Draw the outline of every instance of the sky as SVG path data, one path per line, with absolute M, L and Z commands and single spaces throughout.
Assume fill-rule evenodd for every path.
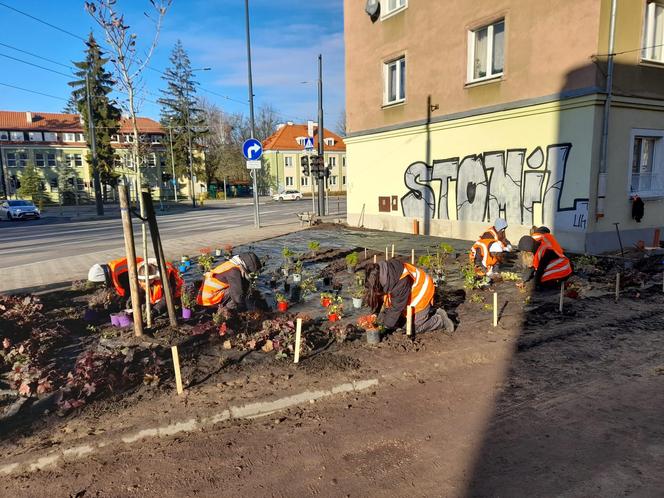
M 334 128 L 344 108 L 344 79 L 343 0 L 250 0 L 251 37 L 255 106 L 273 105 L 282 121 L 304 122 L 308 119 L 317 120 L 317 56 L 323 54 L 324 103 L 326 128 Z M 100 29 L 85 10 L 83 0 L 0 0 L 0 110 L 61 112 L 70 93 L 68 73 L 70 63 L 83 59 L 84 43 L 75 36 L 86 38 L 91 29 L 100 43 L 105 43 Z M 228 112 L 249 114 L 244 5 L 244 0 L 174 0 L 165 17 L 158 45 L 148 69 L 144 71 L 139 114 L 158 119 L 159 105 L 148 100 L 158 100 L 160 89 L 166 87 L 159 72 L 169 65 L 169 55 L 177 39 L 181 40 L 194 68 L 211 67 L 209 71 L 197 71 L 198 94 Z M 143 13 L 152 9 L 149 0 L 118 0 L 116 7 L 125 14 L 125 21 L 137 35 L 139 50 L 146 51 L 154 31 L 153 26 Z M 56 27 L 51 27 L 8 8 L 14 8 Z M 7 84 L 49 95 L 39 95 L 11 88 Z M 57 72 L 28 65 L 15 59 L 20 59 Z

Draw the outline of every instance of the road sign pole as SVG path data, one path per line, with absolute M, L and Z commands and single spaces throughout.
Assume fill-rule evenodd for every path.
M 318 153 L 320 157 L 324 159 L 324 128 L 323 95 L 322 64 L 322 53 L 318 59 L 318 68 L 319 72 L 318 85 Z M 318 215 L 321 216 L 325 215 L 325 208 L 324 175 L 319 171 L 318 178 Z
M 248 86 L 250 110 L 251 138 L 255 138 L 254 98 L 253 91 L 251 52 L 250 30 L 249 7 L 249 0 L 245 0 L 245 16 L 246 38 L 247 51 L 248 73 Z M 256 170 L 252 170 L 254 209 L 254 218 L 255 228 L 260 228 L 260 215 L 257 182 L 257 174 Z

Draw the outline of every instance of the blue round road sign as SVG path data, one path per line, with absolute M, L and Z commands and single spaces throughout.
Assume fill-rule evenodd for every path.
M 257 160 L 261 158 L 263 149 L 260 141 L 252 138 L 245 141 L 243 145 L 243 153 L 244 157 L 248 160 Z

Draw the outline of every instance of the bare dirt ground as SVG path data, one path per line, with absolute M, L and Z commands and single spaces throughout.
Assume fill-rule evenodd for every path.
M 567 301 L 564 315 L 557 314 L 557 292 L 538 296 L 526 307 L 523 296 L 510 281 L 496 286 L 501 298 L 501 322 L 496 330 L 491 326 L 490 291 L 476 291 L 477 299 L 466 298 L 457 310 L 460 326 L 452 338 L 440 333 L 417 336 L 414 342 L 398 334 L 374 348 L 358 341 L 336 345 L 295 365 L 288 362 L 260 362 L 255 352 L 224 368 L 196 370 L 198 359 L 185 360 L 186 377 L 197 380 L 184 397 L 176 398 L 170 385 L 92 404 L 73 416 L 48 418 L 8 437 L 2 442 L 3 464 L 33 459 L 59 448 L 103 440 L 105 446 L 80 458 L 71 458 L 52 467 L 6 475 L 0 485 L 1 495 L 22 497 L 237 496 L 662 496 L 664 487 L 664 388 L 664 296 L 660 287 L 625 291 L 617 305 L 610 295 Z M 313 389 L 326 389 L 344 382 L 373 378 L 380 382 L 374 388 L 284 410 L 259 419 L 225 421 L 198 431 L 125 443 L 120 438 L 129 431 L 208 416 L 227 406 L 286 396 Z

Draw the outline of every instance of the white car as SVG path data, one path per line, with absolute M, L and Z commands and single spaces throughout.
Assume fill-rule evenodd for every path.
M 7 221 L 26 219 L 40 219 L 40 212 L 33 202 L 28 200 L 4 200 L 0 205 L 0 219 L 9 220 Z
M 302 199 L 302 193 L 297 190 L 287 190 L 273 195 L 273 200 L 277 201 L 292 200 L 298 200 Z

